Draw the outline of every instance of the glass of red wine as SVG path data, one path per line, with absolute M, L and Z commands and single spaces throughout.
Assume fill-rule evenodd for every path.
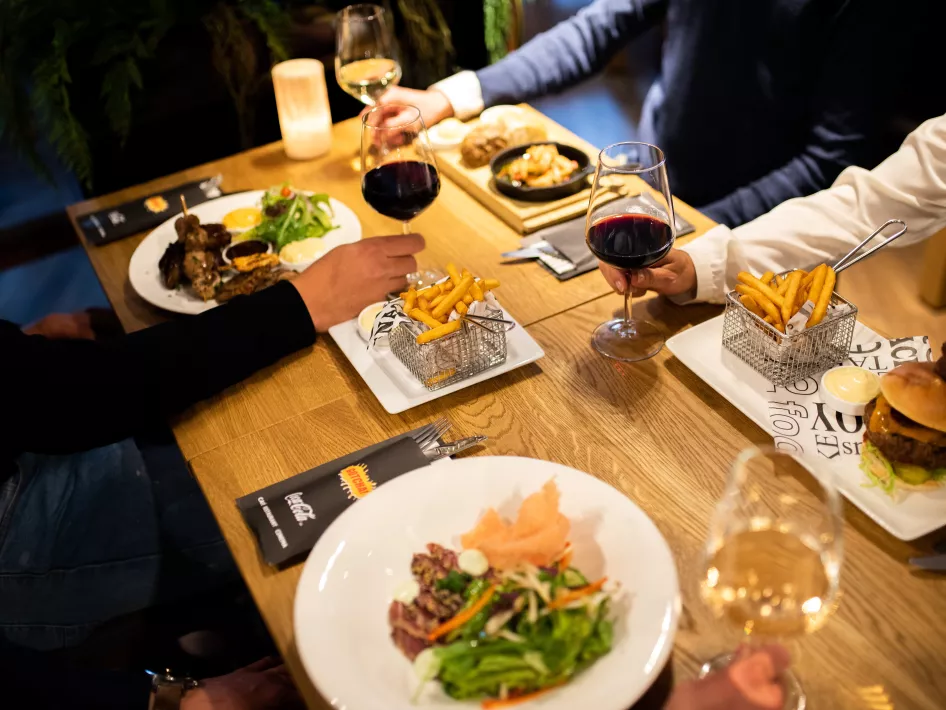
M 363 116 L 361 148 L 362 190 L 365 201 L 380 214 L 402 222 L 404 234 L 410 233 L 410 221 L 431 205 L 440 192 L 440 180 L 435 158 L 420 111 L 414 106 L 389 104 L 374 107 Z
M 624 142 L 605 147 L 599 154 L 586 221 L 586 242 L 598 260 L 625 273 L 628 285 L 632 271 L 656 264 L 668 254 L 674 243 L 674 211 L 666 168 L 666 157 L 658 147 L 646 143 Z M 656 325 L 648 321 L 631 318 L 630 285 L 624 293 L 624 317 L 605 322 L 594 331 L 591 344 L 602 354 L 619 361 L 640 361 L 656 355 L 663 348 L 664 336 Z M 647 192 L 655 199 L 645 202 L 637 198 L 641 192 Z

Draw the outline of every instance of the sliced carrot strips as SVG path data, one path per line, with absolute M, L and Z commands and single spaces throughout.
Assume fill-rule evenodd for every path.
M 573 559 L 573 548 L 569 542 L 565 551 L 558 563 L 558 567 L 559 573 L 563 572 L 570 567 Z
M 547 609 L 553 610 L 567 605 L 576 600 L 600 590 L 607 581 L 607 577 L 603 577 L 597 581 L 580 588 L 569 591 L 559 595 L 547 605 Z
M 557 683 L 553 685 L 533 692 L 515 696 L 504 699 L 490 699 L 483 701 L 481 707 L 485 710 L 494 710 L 500 708 L 510 707 L 514 705 L 532 700 L 559 687 L 565 683 Z
M 468 608 L 461 611 L 451 619 L 434 629 L 428 636 L 428 640 L 432 642 L 444 635 L 462 626 L 470 620 L 487 605 L 496 592 L 497 586 L 493 585 Z

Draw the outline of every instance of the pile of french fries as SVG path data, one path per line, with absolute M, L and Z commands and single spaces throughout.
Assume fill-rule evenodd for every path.
M 414 320 L 431 328 L 415 337 L 418 344 L 428 343 L 458 331 L 462 324 L 462 318 L 474 302 L 484 300 L 486 293 L 501 286 L 497 279 L 482 279 L 475 277 L 466 269 L 459 269 L 452 262 L 445 265 L 449 279 L 441 283 L 433 285 L 419 291 L 412 288 L 400 295 L 404 302 L 403 307 L 404 313 Z M 451 315 L 455 312 L 461 317 L 450 321 Z
M 824 320 L 836 283 L 836 273 L 829 265 L 821 264 L 809 272 L 802 270 L 795 270 L 783 276 L 768 272 L 758 278 L 747 272 L 740 272 L 737 277 L 739 282 L 734 289 L 740 294 L 740 301 L 746 308 L 783 333 L 789 320 L 796 315 L 803 305 L 810 300 L 815 305 L 806 325 L 808 329 Z

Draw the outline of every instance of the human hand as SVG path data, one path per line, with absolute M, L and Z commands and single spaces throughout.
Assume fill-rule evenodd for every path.
M 334 325 L 356 317 L 365 306 L 385 299 L 388 293 L 404 291 L 406 284 L 406 274 L 418 270 L 414 255 L 424 249 L 425 241 L 419 233 L 366 239 L 333 249 L 309 267 L 291 282 L 302 296 L 317 331 L 324 332 Z
M 396 86 L 388 89 L 380 98 L 378 104 L 394 104 L 411 105 L 417 107 L 420 111 L 425 124 L 428 128 L 446 118 L 454 116 L 454 108 L 444 93 L 434 89 L 420 90 Z M 369 111 L 368 107 L 363 113 Z
M 50 339 L 86 339 L 91 340 L 95 339 L 95 334 L 92 328 L 90 313 L 84 311 L 70 314 L 51 314 L 31 325 L 23 328 L 23 332 L 29 335 L 41 335 Z
M 303 706 L 286 668 L 278 659 L 265 658 L 257 662 L 226 675 L 203 680 L 198 687 L 186 692 L 181 701 L 180 710 L 274 710 L 284 708 L 302 708 Z
M 726 669 L 701 679 L 683 683 L 675 689 L 665 710 L 782 710 L 784 703 L 784 690 L 779 677 L 790 666 L 790 655 L 783 646 L 772 645 L 748 650 Z
M 672 249 L 666 257 L 646 269 L 634 270 L 631 274 L 630 284 L 633 296 L 641 296 L 649 290 L 668 296 L 677 295 L 696 291 L 696 272 L 692 259 L 688 253 L 682 250 Z M 599 268 L 605 279 L 616 292 L 623 294 L 628 285 L 626 273 L 600 261 Z

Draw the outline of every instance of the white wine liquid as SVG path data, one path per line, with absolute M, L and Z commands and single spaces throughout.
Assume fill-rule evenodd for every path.
M 401 67 L 395 60 L 383 58 L 361 60 L 338 66 L 336 73 L 339 85 L 348 93 L 366 104 L 371 105 L 375 104 L 378 98 L 391 86 L 397 84 L 401 77 Z
M 748 530 L 732 536 L 716 552 L 708 564 L 706 575 L 701 584 L 703 597 L 718 617 L 728 619 L 749 634 L 779 637 L 789 637 L 813 632 L 825 623 L 834 608 L 833 586 L 830 581 L 821 555 L 796 535 L 774 530 Z

